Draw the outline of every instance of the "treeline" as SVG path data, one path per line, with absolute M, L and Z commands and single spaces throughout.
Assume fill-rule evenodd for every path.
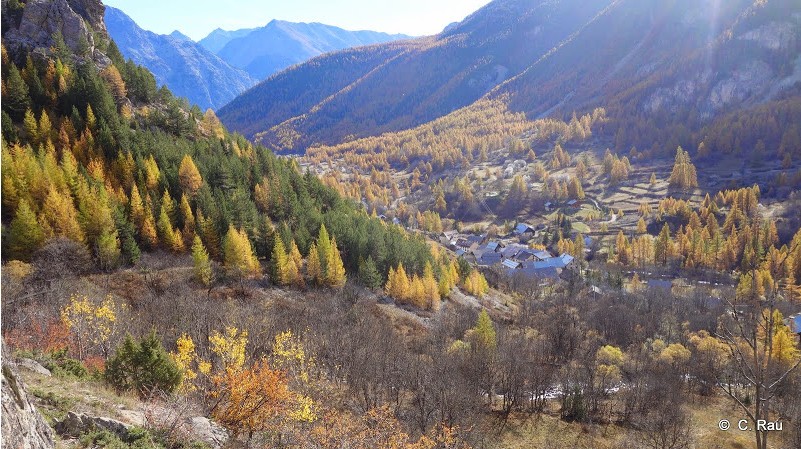
M 113 64 L 102 68 L 60 49 L 57 41 L 53 59 L 32 60 L 29 56 L 23 66 L 17 66 L 3 48 L 2 166 L 4 259 L 27 260 L 51 238 L 66 237 L 88 247 L 100 269 L 135 264 L 143 251 L 165 250 L 180 253 L 190 251 L 197 236 L 210 257 L 229 266 L 239 265 L 225 259 L 235 257 L 225 248 L 245 246 L 229 244 L 244 234 L 256 259 L 271 262 L 276 239 L 307 256 L 324 223 L 337 242 L 345 269 L 355 277 L 361 261 L 371 258 L 382 281 L 391 267 L 401 264 L 420 275 L 432 256 L 422 238 L 410 236 L 400 228 L 371 217 L 310 174 L 301 174 L 293 161 L 278 158 L 265 148 L 253 146 L 244 137 L 227 133 L 211 111 L 204 113 L 173 97 L 166 88 L 157 89 L 151 74 L 121 57 L 111 42 L 108 52 Z M 263 271 L 258 262 L 252 274 Z

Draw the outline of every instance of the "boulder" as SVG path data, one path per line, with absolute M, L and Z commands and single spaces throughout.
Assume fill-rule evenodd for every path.
M 82 434 L 95 429 L 102 430 L 107 430 L 117 435 L 119 438 L 124 440 L 128 438 L 131 426 L 123 422 L 106 417 L 94 417 L 81 413 L 77 413 L 70 411 L 64 419 L 55 425 L 55 429 L 60 435 L 68 437 L 77 437 Z
M 224 446 L 229 438 L 229 434 L 223 427 L 207 418 L 199 416 L 185 419 L 186 431 L 190 434 L 191 438 L 207 444 L 214 449 L 219 449 Z
M 27 370 L 44 376 L 51 377 L 51 372 L 46 368 L 36 361 L 31 359 L 25 358 L 19 359 L 18 365 L 19 367 Z
M 15 449 L 53 449 L 55 445 L 53 430 L 49 426 L 28 397 L 25 386 L 16 371 L 16 365 L 3 353 L 2 372 L 2 425 L 0 433 L 2 437 L 2 446 Z

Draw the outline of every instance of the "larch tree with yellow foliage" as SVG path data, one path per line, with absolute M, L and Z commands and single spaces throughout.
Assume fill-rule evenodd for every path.
M 253 250 L 252 246 L 248 237 L 244 230 L 238 230 L 231 224 L 223 242 L 223 254 L 225 267 L 231 270 L 237 271 L 242 274 L 248 276 L 253 276 L 257 275 L 261 272 L 261 268 Z
M 771 419 L 771 404 L 779 389 L 784 388 L 789 376 L 801 366 L 801 354 L 797 338 L 788 327 L 778 309 L 778 303 L 782 301 L 778 281 L 769 273 L 760 274 L 760 270 L 754 268 L 751 272 L 741 274 L 741 280 L 735 299 L 729 303 L 730 314 L 721 322 L 719 336 L 731 355 L 731 367 L 740 375 L 751 401 L 745 403 L 737 393 L 728 387 L 725 379 L 719 377 L 717 384 L 740 408 L 752 423 Z M 771 432 L 758 426 L 752 427 L 757 449 L 767 449 Z
M 189 154 L 186 154 L 181 161 L 178 172 L 180 186 L 185 194 L 191 197 L 195 196 L 202 185 L 203 179 L 193 160 Z
M 327 254 L 327 258 L 325 266 L 325 280 L 327 285 L 335 288 L 339 288 L 345 285 L 347 277 L 343 261 L 335 239 L 332 239 L 330 249 Z

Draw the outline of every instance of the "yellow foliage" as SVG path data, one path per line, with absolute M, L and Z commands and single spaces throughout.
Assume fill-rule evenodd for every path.
M 220 358 L 224 369 L 229 370 L 237 371 L 241 370 L 245 363 L 245 350 L 248 340 L 248 332 L 245 330 L 240 331 L 237 327 L 226 327 L 223 334 L 215 330 L 209 338 L 210 347 L 212 352 Z

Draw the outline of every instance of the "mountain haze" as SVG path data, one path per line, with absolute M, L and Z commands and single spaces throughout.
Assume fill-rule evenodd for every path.
M 217 109 L 254 84 L 256 80 L 240 69 L 233 67 L 214 54 L 177 31 L 169 35 L 160 35 L 140 28 L 132 19 L 116 8 L 106 7 L 105 20 L 109 33 L 124 56 L 149 69 L 155 76 L 159 84 L 168 86 L 175 94 L 186 98 L 203 109 Z
M 372 31 L 350 31 L 328 25 L 317 23 L 295 23 L 273 19 L 266 26 L 251 30 L 242 30 L 230 32 L 216 30 L 199 42 L 211 50 L 223 44 L 218 50 L 214 50 L 220 57 L 231 65 L 247 71 L 252 77 L 261 80 L 290 66 L 327 52 L 409 38 L 405 35 L 394 35 Z

